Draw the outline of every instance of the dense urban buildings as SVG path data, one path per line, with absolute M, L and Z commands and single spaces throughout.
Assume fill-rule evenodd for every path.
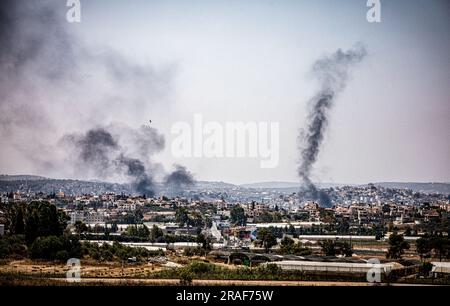
M 448 193 L 411 191 L 411 189 L 383 187 L 372 184 L 361 186 L 337 186 L 324 188 L 332 201 L 332 207 L 321 207 L 318 203 L 303 199 L 290 188 L 258 188 L 219 183 L 202 182 L 174 197 L 160 195 L 153 197 L 111 192 L 83 194 L 65 186 L 48 193 L 27 191 L 27 183 L 22 182 L 20 189 L 3 192 L 1 198 L 2 235 L 12 234 L 17 226 L 17 219 L 11 220 L 11 208 L 46 203 L 55 207 L 66 216 L 65 231 L 76 237 L 84 247 L 94 245 L 101 248 L 118 243 L 125 247 L 154 253 L 127 257 L 127 261 L 145 263 L 162 267 L 183 267 L 183 258 L 203 257 L 209 261 L 235 265 L 269 267 L 273 264 L 283 271 L 320 275 L 324 273 L 328 275 L 362 275 L 372 267 L 366 263 L 375 257 L 380 260 L 385 279 L 390 275 L 419 275 L 424 261 L 432 263 L 428 276 L 435 278 L 449 275 L 446 266 L 436 262 L 450 257 L 448 240 L 450 229 L 450 205 Z M 117 255 L 109 255 L 105 258 L 99 252 L 87 256 L 102 261 L 114 261 Z M 442 249 L 436 248 L 427 237 L 441 237 Z M 3 189 L 15 184 L 2 182 Z M 398 250 L 392 245 L 399 236 Z

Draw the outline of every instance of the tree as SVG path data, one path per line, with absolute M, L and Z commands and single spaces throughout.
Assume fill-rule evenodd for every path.
M 143 213 L 141 208 L 140 207 L 138 208 L 134 211 L 134 215 L 135 223 L 138 223 L 142 221 L 143 217 Z
M 112 224 L 111 223 L 110 232 L 114 233 L 118 231 L 118 226 L 116 222 L 114 222 Z
M 236 225 L 245 226 L 247 221 L 247 217 L 246 217 L 244 209 L 240 206 L 238 205 L 234 205 L 230 212 L 230 220 L 232 224 Z
M 343 241 L 331 240 L 325 240 L 318 242 L 322 249 L 322 252 L 327 256 L 332 256 L 341 255 L 347 257 L 352 256 L 353 252 L 351 245 L 347 242 Z
M 57 209 L 55 205 L 49 203 L 44 201 L 34 201 L 28 204 L 24 213 L 24 222 L 25 226 L 24 231 L 26 242 L 30 245 L 37 237 L 56 236 L 61 236 L 63 233 L 67 225 L 68 217 L 64 212 Z
M 200 228 L 200 229 L 204 227 L 205 226 L 205 222 L 203 220 L 203 216 L 198 212 L 193 212 L 191 215 L 191 217 L 188 217 L 188 225 L 190 225 L 194 227 Z
M 375 238 L 377 241 L 381 240 L 384 236 L 383 232 L 381 230 L 377 230 L 375 234 Z
M 404 236 L 411 236 L 412 234 L 411 228 L 408 226 L 405 231 L 404 234 Z
M 425 258 L 430 257 L 433 247 L 431 241 L 428 237 L 422 237 L 417 240 L 416 241 L 416 250 L 418 254 L 422 261 Z
M 154 225 L 150 231 L 150 241 L 154 242 L 158 242 L 160 239 L 164 237 L 164 233 L 163 232 L 158 226 Z
M 292 250 L 295 244 L 294 239 L 290 238 L 286 236 L 286 237 L 283 238 L 280 243 L 280 252 L 283 254 L 291 254 L 292 252 Z
M 75 229 L 75 231 L 79 236 L 83 233 L 87 231 L 88 229 L 87 225 L 83 222 L 79 220 L 77 221 L 76 221 L 74 225 Z
M 287 230 L 287 233 L 293 236 L 294 236 L 295 239 L 297 236 L 295 227 L 291 224 L 290 224 Z
M 268 212 L 264 211 L 257 217 L 258 222 L 267 223 L 274 222 L 273 217 L 273 215 Z
M 346 234 L 350 233 L 350 225 L 348 221 L 346 220 L 342 220 L 344 221 L 340 222 L 337 228 L 337 233 L 342 234 Z
M 182 268 L 181 268 L 179 273 L 180 283 L 182 285 L 189 285 L 192 283 L 194 276 L 194 274 L 190 271 L 189 267 L 184 267 Z
M 0 236 L 0 258 L 2 259 L 11 257 L 12 258 L 21 258 L 26 257 L 27 251 L 25 241 L 23 235 L 6 235 L 4 236 Z
M 431 238 L 431 243 L 435 253 L 439 259 L 441 262 L 443 258 L 449 258 L 450 256 L 450 240 L 448 237 L 436 236 Z
M 280 244 L 280 248 L 279 253 L 282 254 L 291 254 L 298 255 L 302 256 L 309 255 L 312 253 L 311 249 L 304 247 L 299 243 L 295 243 L 294 240 L 288 237 L 284 237 L 281 241 Z
M 381 225 L 373 225 L 371 230 L 371 234 L 374 235 L 375 235 L 375 239 L 378 241 L 382 239 L 384 235 L 383 233 L 383 229 Z
M 32 258 L 44 259 L 51 260 L 55 260 L 55 259 L 64 261 L 72 257 L 80 258 L 82 254 L 81 244 L 75 236 L 47 236 L 37 238 L 32 244 L 29 250 L 30 256 Z
M 24 208 L 22 206 L 18 206 L 17 211 L 15 218 L 14 227 L 14 234 L 20 235 L 24 234 L 25 226 L 24 221 L 24 217 L 23 212 Z
M 389 240 L 389 246 L 390 246 L 386 255 L 386 258 L 391 259 L 400 259 L 404 253 L 404 251 L 410 248 L 410 246 L 408 242 L 404 240 L 404 236 L 396 233 L 394 233 L 390 235 Z
M 211 244 L 211 243 L 210 239 L 201 233 L 197 235 L 196 241 L 201 244 L 201 247 L 205 253 L 205 257 L 206 255 L 206 253 L 212 249 Z
M 258 244 L 264 247 L 265 251 L 268 252 L 271 247 L 276 246 L 277 242 L 276 238 L 271 229 L 262 228 L 258 230 L 257 238 L 258 240 Z
M 183 207 L 176 209 L 175 218 L 176 222 L 178 223 L 180 227 L 182 227 L 189 222 L 189 217 L 186 208 L 181 208 Z
M 25 237 L 27 244 L 30 244 L 34 242 L 39 235 L 39 217 L 37 212 L 32 210 L 31 209 L 26 217 L 26 225 L 24 231 Z
M 438 236 L 425 236 L 420 238 L 416 242 L 416 249 L 421 259 L 431 257 L 433 250 L 436 257 L 438 257 L 440 261 L 444 258 L 450 258 L 450 240 L 448 237 Z
M 128 226 L 124 234 L 127 236 L 131 237 L 144 238 L 148 238 L 150 234 L 150 232 L 147 227 L 148 226 L 142 225 L 144 224 L 138 226 L 137 224 L 133 225 Z
M 143 225 L 138 226 L 138 237 L 149 239 L 148 238 L 150 234 L 150 231 L 146 225 L 145 224 L 141 224 Z

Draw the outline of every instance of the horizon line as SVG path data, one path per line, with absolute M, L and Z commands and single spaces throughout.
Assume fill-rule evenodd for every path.
M 344 186 L 357 185 L 363 185 L 376 184 L 389 183 L 412 184 L 450 184 L 450 181 L 444 182 L 446 181 L 401 181 L 389 180 L 387 181 L 376 181 L 359 183 L 351 182 L 353 183 L 327 182 L 314 182 L 314 184 L 321 185 L 325 184 L 330 185 L 340 185 Z M 72 180 L 92 182 L 98 182 L 116 184 L 127 184 L 125 183 L 121 183 L 113 182 L 101 179 L 73 178 L 61 178 L 49 177 L 41 175 L 33 174 L 8 174 L 2 173 L 0 176 L 30 176 L 39 177 L 44 179 L 63 180 Z M 267 181 L 248 182 L 244 183 L 231 183 L 226 181 L 220 180 L 209 180 L 199 179 L 194 182 L 214 182 L 228 184 L 238 186 L 251 185 L 264 184 L 275 183 L 294 184 L 298 184 L 299 188 L 302 184 L 300 182 L 279 180 Z M 162 183 L 161 181 L 155 181 L 158 183 Z

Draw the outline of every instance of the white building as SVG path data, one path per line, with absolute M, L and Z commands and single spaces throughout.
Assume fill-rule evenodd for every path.
M 434 277 L 436 277 L 439 275 L 446 275 L 450 274 L 450 262 L 432 262 L 433 267 L 431 272 L 433 273 Z
M 84 212 L 82 211 L 73 211 L 68 214 L 70 218 L 69 224 L 73 225 L 74 224 L 78 221 L 80 221 L 84 222 L 85 220 L 84 216 Z
M 402 267 L 400 264 L 396 263 L 370 264 L 372 263 L 357 263 L 335 262 L 324 262 L 302 261 L 279 261 L 277 262 L 270 262 L 270 264 L 274 264 L 284 270 L 291 270 L 310 272 L 322 272 L 345 273 L 366 273 L 370 270 L 379 269 L 380 273 L 389 274 L 392 270 L 397 269 Z
M 95 224 L 104 223 L 104 213 L 99 211 L 90 211 L 85 214 L 85 223 L 91 224 Z
M 105 212 L 101 211 L 73 211 L 69 213 L 70 221 L 69 223 L 72 225 L 79 221 L 89 224 L 95 224 L 104 223 L 105 219 Z

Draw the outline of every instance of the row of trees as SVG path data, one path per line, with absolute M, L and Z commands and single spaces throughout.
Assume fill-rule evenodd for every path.
M 326 240 L 319 242 L 319 244 L 322 248 L 322 252 L 327 256 L 335 256 L 339 255 L 341 256 L 348 257 L 352 256 L 353 252 L 352 246 L 347 242 L 343 241 L 335 240 Z
M 211 226 L 211 221 L 207 219 L 198 212 L 197 211 L 189 212 L 186 208 L 182 207 L 181 207 L 176 210 L 175 215 L 175 221 L 181 226 L 189 226 L 193 227 L 202 228 L 206 226 Z
M 38 237 L 31 245 L 28 250 L 29 257 L 35 259 L 58 260 L 62 261 L 66 261 L 70 258 L 81 258 L 82 254 L 82 246 L 77 237 L 72 235 L 64 235 L 60 236 L 52 236 Z
M 77 237 L 69 234 L 66 229 L 69 218 L 63 211 L 57 209 L 56 206 L 46 201 L 34 201 L 28 204 L 22 203 L 15 203 L 4 205 L 0 208 L 4 213 L 2 222 L 6 225 L 7 236 L 0 238 L 0 258 L 13 257 L 29 257 L 34 259 L 61 260 L 67 260 L 68 258 L 81 256 L 81 245 Z
M 343 241 L 333 240 L 324 240 L 319 243 L 322 249 L 322 251 L 325 255 L 330 256 L 342 255 L 343 256 L 351 256 L 353 252 L 352 248 L 349 243 Z M 281 254 L 290 254 L 302 256 L 308 255 L 312 254 L 312 249 L 303 246 L 299 243 L 296 243 L 292 238 L 285 236 L 280 243 L 280 247 L 278 252 Z M 262 228 L 258 230 L 257 239 L 255 242 L 255 245 L 263 247 L 267 253 L 271 248 L 277 245 L 277 238 L 273 228 Z
M 312 250 L 310 248 L 304 247 L 298 242 L 296 244 L 293 239 L 286 236 L 281 240 L 280 244 L 280 248 L 279 252 L 282 254 L 290 254 L 297 255 L 301 256 L 310 255 L 312 254 Z
M 448 236 L 436 235 L 427 235 L 416 240 L 415 244 L 417 253 L 422 260 L 426 258 L 436 257 L 440 260 L 444 259 L 450 259 L 450 239 Z M 389 259 L 400 259 L 404 255 L 405 251 L 410 249 L 410 243 L 404 240 L 404 236 L 396 233 L 393 233 L 389 238 L 389 248 L 386 257 Z
M 151 251 L 144 248 L 138 247 L 132 247 L 126 246 L 115 241 L 112 245 L 105 243 L 101 245 L 94 243 L 83 243 L 82 251 L 82 255 L 93 259 L 99 261 L 110 261 L 117 260 L 122 261 L 135 257 L 138 261 L 145 260 L 149 257 L 154 256 L 163 256 L 165 252 L 161 250 L 155 251 Z
M 4 220 L 7 232 L 12 235 L 24 235 L 27 244 L 32 244 L 38 237 L 55 236 L 61 236 L 66 228 L 69 217 L 63 212 L 57 209 L 55 205 L 49 203 L 44 201 L 34 201 L 28 204 L 23 203 L 17 204 L 8 204 L 1 208 L 5 214 Z
M 83 234 L 84 233 L 103 233 L 107 235 L 111 234 L 109 233 L 114 233 L 118 231 L 118 226 L 116 222 L 109 224 L 109 226 L 104 226 L 97 224 L 93 226 L 91 226 L 86 224 L 82 221 L 79 220 L 74 223 L 75 232 L 79 235 Z
M 431 257 L 433 252 L 441 261 L 444 258 L 450 258 L 450 238 L 442 236 L 426 236 L 416 240 L 416 246 L 417 252 L 422 259 Z M 343 256 L 347 257 L 352 256 L 353 252 L 352 246 L 347 241 L 331 240 L 324 240 L 319 242 L 323 254 L 327 256 Z M 401 259 L 406 250 L 410 250 L 410 244 L 405 240 L 403 235 L 393 233 L 388 239 L 389 248 L 385 258 L 392 259 Z M 312 251 L 308 248 L 303 247 L 300 243 L 296 243 L 292 238 L 284 237 L 280 243 L 279 254 L 311 255 Z M 275 235 L 271 229 L 264 228 L 259 230 L 255 244 L 262 247 L 268 252 L 272 247 L 277 245 L 277 240 Z
M 440 261 L 444 258 L 446 259 L 450 259 L 450 238 L 447 236 L 435 236 L 437 235 L 431 236 L 428 235 L 420 238 L 416 241 L 416 246 L 417 252 L 422 260 L 426 258 L 429 258 L 433 256 L 438 257 Z

